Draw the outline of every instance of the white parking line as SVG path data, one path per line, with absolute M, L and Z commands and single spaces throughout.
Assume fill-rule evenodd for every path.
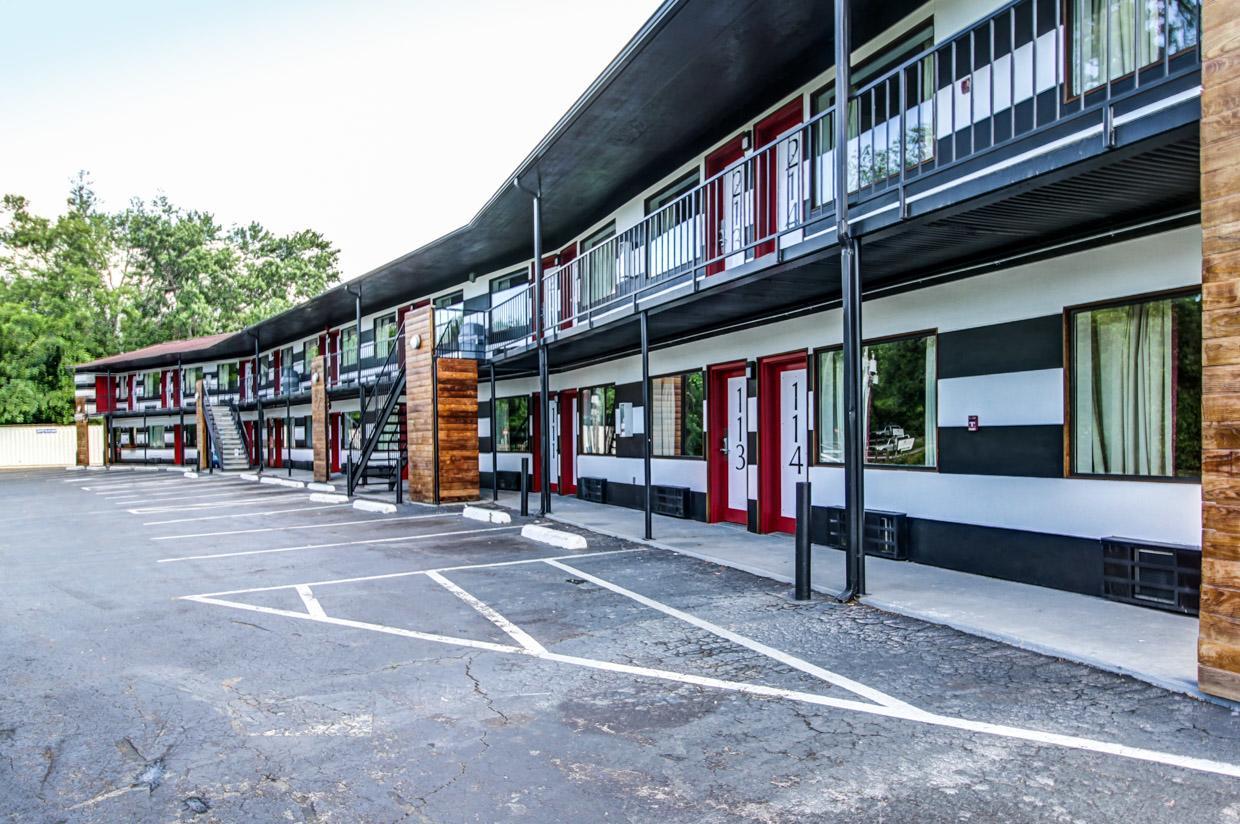
M 836 709 L 1023 741 L 1121 757 L 1196 771 L 1240 778 L 1240 765 L 1085 738 L 946 716 L 924 711 L 906 704 L 884 705 L 744 682 L 733 681 L 556 653 L 465 638 L 457 638 L 388 626 L 225 600 L 209 595 L 182 596 L 183 600 L 406 637 L 430 642 L 519 655 L 591 669 L 782 700 L 788 700 Z
M 151 514 L 171 512 L 200 511 L 232 506 L 250 506 L 282 500 L 286 501 L 292 499 L 305 500 L 305 493 L 283 492 L 282 493 L 270 494 L 259 497 L 251 497 L 219 501 L 206 502 L 195 504 L 133 508 L 126 510 L 132 514 Z
M 911 708 L 908 704 L 870 687 L 710 622 L 620 586 L 556 560 L 547 560 L 547 564 L 653 609 L 777 661 L 785 665 L 842 688 L 881 705 L 894 707 L 898 706 Z
M 276 531 L 285 531 L 378 523 L 383 524 L 400 521 L 418 520 L 438 518 L 451 518 L 449 513 L 408 516 L 402 516 L 391 518 L 373 518 L 358 520 L 329 522 L 314 524 L 305 524 L 277 527 L 268 527 L 173 535 L 158 536 L 150 539 L 156 541 L 173 540 L 185 538 L 191 538 L 260 533 Z
M 446 572 L 493 568 L 529 564 L 542 563 L 548 560 L 559 560 L 578 559 L 620 554 L 651 551 L 649 547 L 635 547 L 633 548 L 547 557 L 528 558 L 506 561 L 451 566 L 365 576 L 305 582 L 306 586 L 317 587 L 391 579 L 419 575 L 425 575 L 431 572 Z M 287 584 L 207 593 L 191 597 L 213 597 L 275 591 L 295 588 L 299 584 Z
M 184 492 L 168 493 L 162 493 L 158 495 L 146 495 L 135 497 L 128 497 L 119 499 L 113 498 L 108 500 L 118 505 L 140 503 L 144 502 L 161 503 L 172 501 L 183 501 L 222 497 L 232 495 L 241 495 L 252 494 L 257 491 L 232 489 L 215 492 L 206 492 L 198 494 L 184 494 Z
M 349 507 L 349 504 L 331 504 L 257 512 L 248 512 L 181 518 L 149 522 L 144 522 L 142 526 L 152 526 L 191 522 L 211 521 L 215 520 L 235 518 L 252 517 L 340 508 Z
M 486 604 L 446 578 L 438 572 L 432 570 L 427 573 L 427 577 L 433 580 L 455 595 L 498 627 L 520 644 L 524 649 L 534 652 L 546 652 L 545 648 L 534 639 L 491 607 Z
M 323 618 L 327 616 L 325 612 L 309 586 L 304 585 L 300 585 L 295 589 L 306 607 L 308 614 L 314 617 Z
M 502 531 L 510 531 L 521 527 L 495 527 L 487 529 L 458 530 L 434 533 L 319 544 L 315 544 L 269 549 L 243 551 L 159 559 L 156 563 L 167 563 L 258 555 L 349 546 L 369 545 L 404 541 L 423 540 L 430 538 L 479 534 Z

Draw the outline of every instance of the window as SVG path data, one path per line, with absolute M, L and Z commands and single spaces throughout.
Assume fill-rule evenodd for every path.
M 183 448 L 197 448 L 197 429 L 196 424 L 188 423 L 183 427 Z
M 528 286 L 530 280 L 529 273 L 523 269 L 493 278 L 489 281 L 489 289 L 491 296 L 491 307 L 499 306 L 510 299 Z
M 183 373 L 182 394 L 191 397 L 195 394 L 198 381 L 203 379 L 204 375 L 203 367 L 189 367 L 184 369 Z
M 375 353 L 377 357 L 386 358 L 396 337 L 396 318 L 395 313 L 375 319 L 374 326 Z
M 1072 471 L 1077 474 L 1162 477 L 1199 477 L 1201 469 L 1201 295 L 1194 294 L 1071 311 L 1071 421 Z
M 704 392 L 703 371 L 694 371 L 680 374 L 653 378 L 651 389 L 653 429 L 652 433 L 653 455 L 657 457 L 703 457 L 703 406 Z
M 320 351 L 318 338 L 313 338 L 305 342 L 304 347 L 304 357 L 308 368 L 311 363 L 313 359 L 319 357 Z
M 165 446 L 165 427 L 161 425 L 151 425 L 149 428 L 148 445 L 153 448 L 161 448 Z
M 695 189 L 699 182 L 699 175 L 698 170 L 694 169 L 647 198 L 645 202 L 645 214 L 650 215 Z
M 531 452 L 530 441 L 529 397 L 516 397 L 496 398 L 495 409 L 496 418 L 494 430 L 496 450 L 500 452 Z
M 238 372 L 237 365 L 232 363 L 222 363 L 218 365 L 217 378 L 217 387 L 219 391 L 232 392 L 237 391 L 238 383 Z
M 290 346 L 280 350 L 281 380 L 281 387 L 283 391 L 288 392 L 292 388 L 289 384 L 293 381 L 294 371 L 294 365 L 293 348 Z
M 580 396 L 580 420 L 581 424 L 580 453 L 608 455 L 615 454 L 616 447 L 615 430 L 615 387 L 611 385 L 581 389 Z
M 463 291 L 459 290 L 454 292 L 434 298 L 432 302 L 434 307 L 438 309 L 451 307 L 460 304 L 464 302 L 464 295 Z
M 866 462 L 871 464 L 931 467 L 936 465 L 937 405 L 936 336 L 928 335 L 871 343 L 863 348 L 864 383 L 861 404 L 864 420 Z M 842 463 L 844 426 L 843 381 L 843 354 L 840 348 L 818 352 L 816 374 L 818 462 L 824 464 Z
M 159 372 L 148 372 L 143 375 L 143 398 L 147 400 L 160 397 L 160 391 L 161 381 Z
M 299 448 L 309 448 L 313 446 L 312 435 L 312 430 L 313 416 L 307 415 L 302 420 L 303 425 L 302 429 L 303 433 L 302 438 L 297 441 L 296 446 Z
M 341 362 L 343 366 L 349 367 L 357 365 L 357 358 L 358 354 L 357 343 L 358 338 L 356 327 L 346 327 L 341 334 Z
M 1196 44 L 1199 0 L 1147 0 L 1135 3 L 1131 0 L 1068 0 L 1071 29 L 1071 64 L 1068 69 L 1073 95 L 1080 95 L 1130 73 L 1162 58 L 1164 46 L 1169 46 L 1172 54 Z

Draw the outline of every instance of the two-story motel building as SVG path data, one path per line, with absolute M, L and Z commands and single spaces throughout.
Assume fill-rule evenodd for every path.
M 600 501 L 766 532 L 793 531 L 795 483 L 811 480 L 815 539 L 839 543 L 846 495 L 849 409 L 853 409 L 872 551 L 926 564 L 1202 615 L 1202 687 L 1240 696 L 1239 517 L 1232 518 L 1233 397 L 1235 280 L 1240 255 L 1214 227 L 1231 223 L 1230 85 L 1238 70 L 1225 61 L 1240 12 L 1212 0 L 853 1 L 840 41 L 831 7 L 805 0 L 668 0 L 464 228 L 237 334 L 164 344 L 78 366 L 78 388 L 91 412 L 107 416 L 112 461 L 205 462 L 207 442 L 225 466 L 312 467 L 318 444 L 321 474 L 409 478 L 410 495 L 444 499 L 517 486 L 522 457 L 531 459 L 533 488 Z M 441 403 L 443 365 L 467 360 L 465 392 L 478 398 L 476 436 L 442 447 L 441 419 L 413 408 Z M 854 276 L 864 297 L 860 334 L 846 340 L 842 289 Z M 430 439 L 434 481 L 427 487 L 409 475 L 406 457 Z M 852 52 L 845 93 L 835 84 L 836 47 Z M 414 381 L 410 342 L 427 354 L 431 380 Z M 466 449 L 468 469 L 444 456 Z

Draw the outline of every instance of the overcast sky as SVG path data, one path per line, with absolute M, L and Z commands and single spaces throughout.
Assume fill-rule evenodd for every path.
M 122 208 L 130 197 L 164 194 L 181 206 L 213 212 L 224 223 L 256 220 L 277 231 L 316 228 L 340 248 L 344 278 L 356 276 L 466 222 L 655 10 L 659 0 L 292 0 L 179 2 L 175 0 L 0 0 L 0 192 L 25 194 L 42 213 L 60 213 L 70 179 L 80 168 L 88 171 L 106 208 Z

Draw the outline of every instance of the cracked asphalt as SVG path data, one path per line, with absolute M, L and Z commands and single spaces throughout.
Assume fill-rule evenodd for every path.
M 1211 772 L 852 709 L 872 702 L 799 666 L 806 661 L 929 713 L 1233 764 L 1240 763 L 1240 714 L 1126 678 L 864 607 L 790 602 L 786 586 L 707 563 L 590 534 L 588 550 L 572 554 L 523 540 L 516 530 L 463 520 L 457 508 L 403 507 L 396 517 L 307 502 L 306 493 L 218 477 L 188 480 L 172 473 L 45 471 L 0 472 L 0 821 L 387 821 L 930 822 L 1240 822 L 1240 779 Z M 442 575 L 533 638 L 546 654 L 529 654 L 498 624 L 427 575 L 406 573 L 470 565 Z M 569 555 L 568 566 L 665 606 L 664 611 L 536 559 Z M 677 610 L 755 641 L 745 646 L 668 613 Z M 325 617 L 317 620 L 295 584 L 308 584 Z M 218 597 L 226 604 L 184 600 L 184 596 L 257 589 Z M 786 697 L 799 693 L 840 701 L 832 706 Z

